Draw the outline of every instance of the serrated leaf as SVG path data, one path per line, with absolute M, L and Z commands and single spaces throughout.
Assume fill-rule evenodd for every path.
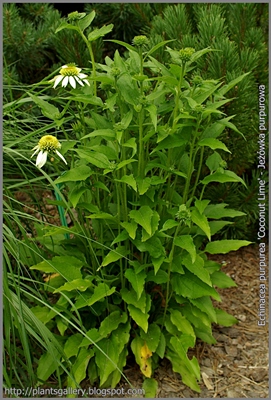
M 87 15 L 83 18 L 78 21 L 78 25 L 83 32 L 87 27 L 89 27 L 95 17 L 96 13 L 94 10 L 89 14 Z
M 121 223 L 121 226 L 128 232 L 129 236 L 133 239 L 135 239 L 136 235 L 136 231 L 138 226 L 136 222 L 132 221 L 133 222 L 125 222 Z
M 124 323 L 126 323 L 128 318 L 126 312 L 120 313 L 121 312 L 117 310 L 110 313 L 101 323 L 99 330 L 100 335 L 104 337 L 105 337 L 118 328 L 119 324 Z
M 71 377 L 68 376 L 67 384 L 69 387 L 76 388 L 79 383 L 86 378 L 86 373 L 89 361 L 94 355 L 94 353 L 93 349 L 81 348 L 77 357 L 71 369 L 72 376 L 74 377 L 74 381 Z
M 144 285 L 146 277 L 146 272 L 143 270 L 140 272 L 136 274 L 134 270 L 132 269 L 127 269 L 125 272 L 125 276 L 131 284 L 137 295 L 138 301 L 141 296 L 144 289 Z
M 230 252 L 231 251 L 235 251 L 239 249 L 241 247 L 246 246 L 252 244 L 252 242 L 244 240 L 218 240 L 220 241 L 216 241 L 208 243 L 205 248 L 205 252 L 207 252 L 211 254 L 225 254 Z
M 147 192 L 151 184 L 151 178 L 148 177 L 143 179 L 138 177 L 136 180 L 137 181 L 138 189 L 139 194 L 142 195 Z
M 191 256 L 187 254 L 182 258 L 182 262 L 185 267 L 191 272 L 208 285 L 212 287 L 212 281 L 211 281 L 209 272 L 204 268 L 204 261 L 197 253 L 196 257 L 195 262 L 191 262 Z
M 99 130 L 94 130 L 94 131 L 82 137 L 82 139 L 91 138 L 102 136 L 104 138 L 115 138 L 116 134 L 115 134 L 114 130 L 110 129 L 97 129 Z
M 238 323 L 238 320 L 234 317 L 226 312 L 226 311 L 216 308 L 215 309 L 215 310 L 217 318 L 217 324 L 222 325 L 228 327 Z
M 190 322 L 184 317 L 180 311 L 176 310 L 169 310 L 170 312 L 170 319 L 173 324 L 177 327 L 178 331 L 182 333 L 190 336 L 194 338 L 194 345 L 195 343 L 196 337 L 192 326 Z
M 224 143 L 218 140 L 219 139 L 211 138 L 207 138 L 200 140 L 198 143 L 199 146 L 205 146 L 209 147 L 213 150 L 220 149 L 225 151 L 231 153 Z
M 186 270 L 185 275 L 174 274 L 174 278 L 172 275 L 172 285 L 175 292 L 180 295 L 187 298 L 192 299 L 196 299 L 200 297 L 207 296 L 212 296 L 216 301 L 221 301 L 220 297 L 216 290 L 205 283 L 196 276 L 190 272 Z
M 194 337 L 192 336 L 183 334 L 179 337 L 173 337 L 170 339 L 170 343 L 190 373 L 190 374 L 194 376 L 199 380 L 200 378 L 200 369 L 198 363 L 195 364 L 191 362 L 192 361 L 188 358 L 187 353 L 188 347 L 193 347 L 194 345 Z
M 189 300 L 194 306 L 198 308 L 203 312 L 207 314 L 210 319 L 211 322 L 215 322 L 216 324 L 217 320 L 215 310 L 211 299 L 207 296 L 205 296 L 198 299 L 191 299 Z
M 75 280 L 68 282 L 67 282 L 62 286 L 58 288 L 53 292 L 55 293 L 64 291 L 68 291 L 77 290 L 81 292 L 83 292 L 88 288 L 92 286 L 93 286 L 92 280 L 84 279 L 75 279 Z
M 98 38 L 102 37 L 108 33 L 110 33 L 112 30 L 114 26 L 113 24 L 108 24 L 110 25 L 106 25 L 101 28 L 98 29 L 94 29 L 88 36 L 88 41 L 92 42 L 93 41 L 97 40 Z
M 148 313 L 144 313 L 136 307 L 130 304 L 129 306 L 128 304 L 128 310 L 131 317 L 136 323 L 136 324 L 142 328 L 144 332 L 147 332 L 148 328 L 148 321 L 149 315 Z
M 226 288 L 233 287 L 237 287 L 237 284 L 228 276 L 223 272 L 221 271 L 215 271 L 211 276 L 212 284 L 220 288 Z
M 133 175 L 125 175 L 120 179 L 115 179 L 115 181 L 119 182 L 123 182 L 127 184 L 132 187 L 135 192 L 137 192 L 137 186 L 136 181 Z
M 223 173 L 217 171 L 210 175 L 209 175 L 202 180 L 201 183 L 205 185 L 206 185 L 212 182 L 226 183 L 229 182 L 239 182 L 243 184 L 246 188 L 246 185 L 242 178 L 241 178 L 234 173 L 235 172 L 225 170 Z
M 134 221 L 144 228 L 149 235 L 151 235 L 152 231 L 151 222 L 153 214 L 153 212 L 149 206 L 142 206 L 137 210 L 131 210 L 129 214 L 130 218 L 134 219 Z
M 103 154 L 94 151 L 88 150 L 90 151 L 85 150 L 75 149 L 79 157 L 84 159 L 88 162 L 94 165 L 99 168 L 106 169 L 104 168 L 109 168 L 110 170 L 111 164 L 107 157 Z
M 191 255 L 192 262 L 194 263 L 196 259 L 196 249 L 192 236 L 188 235 L 183 235 L 178 237 L 177 236 L 174 240 L 174 243 L 175 245 L 184 249 Z
M 158 385 L 158 381 L 153 378 L 145 378 L 143 382 L 142 387 L 144 391 L 144 396 L 147 398 L 155 398 L 157 397 Z
M 192 212 L 191 214 L 191 218 L 194 224 L 195 224 L 202 229 L 203 233 L 204 232 L 210 241 L 211 237 L 211 233 L 209 223 L 206 216 L 202 214 L 195 208 Z
M 111 250 L 105 257 L 101 265 L 98 270 L 102 267 L 119 260 L 120 259 L 126 256 L 129 252 L 130 251 L 126 250 L 125 246 L 118 246 L 115 250 Z
M 44 261 L 40 263 L 30 267 L 30 269 L 42 271 L 46 273 L 58 273 L 68 281 L 73 281 L 71 280 L 82 278 L 80 270 L 83 266 L 83 261 L 71 256 L 55 256 L 49 261 Z
M 56 179 L 54 183 L 56 184 L 66 182 L 74 182 L 86 180 L 89 176 L 91 176 L 93 172 L 92 171 L 89 166 L 84 165 L 82 165 L 65 172 L 60 177 Z
M 78 333 L 76 333 L 69 337 L 65 343 L 64 348 L 64 352 L 66 356 L 68 359 L 72 357 L 73 356 L 77 356 L 79 348 L 79 346 L 81 343 L 83 339 L 83 338 L 82 334 Z
M 99 369 L 100 383 L 101 387 L 105 383 L 110 374 L 115 370 L 119 359 L 119 344 L 115 336 L 111 336 L 107 339 L 102 339 L 99 343 L 99 347 L 102 351 L 95 347 L 96 358 L 95 359 L 98 369 Z

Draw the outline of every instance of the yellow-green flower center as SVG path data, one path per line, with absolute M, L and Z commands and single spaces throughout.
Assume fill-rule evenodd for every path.
M 62 147 L 61 146 L 61 145 L 55 136 L 49 135 L 44 135 L 39 141 L 38 145 L 40 150 L 47 151 L 54 151 Z
M 68 65 L 60 69 L 60 74 L 64 76 L 78 76 L 78 75 L 80 72 L 82 70 L 74 65 Z

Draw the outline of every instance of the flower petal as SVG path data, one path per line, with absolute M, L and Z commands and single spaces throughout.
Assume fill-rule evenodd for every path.
M 65 76 L 62 82 L 62 87 L 66 87 L 69 81 L 69 76 Z
M 78 83 L 82 86 L 84 86 L 84 83 L 76 76 L 74 77 Z
M 73 76 L 70 76 L 69 78 L 69 82 L 71 86 L 75 89 L 76 87 L 76 82 Z
M 42 168 L 46 162 L 47 160 L 47 154 L 48 152 L 46 151 L 44 152 L 41 150 L 38 155 L 36 161 L 36 165 L 38 168 Z
M 56 154 L 63 160 L 66 165 L 67 163 L 65 159 L 61 153 L 57 150 L 56 149 Z
M 89 87 L 90 85 L 90 83 L 85 79 L 82 81 L 85 82 Z
M 63 78 L 63 76 L 61 75 L 57 75 L 55 78 L 55 82 L 53 88 L 54 88 L 60 83 Z
M 87 75 L 83 73 L 79 73 L 77 76 L 81 79 L 83 79 L 87 77 Z

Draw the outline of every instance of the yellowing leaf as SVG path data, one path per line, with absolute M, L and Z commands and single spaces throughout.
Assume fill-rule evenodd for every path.
M 151 357 L 152 355 L 152 353 L 145 342 L 141 349 L 141 357 L 146 360 L 147 359 Z

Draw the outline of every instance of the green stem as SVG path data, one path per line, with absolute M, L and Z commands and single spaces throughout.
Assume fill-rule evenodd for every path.
M 196 190 L 196 186 L 197 187 L 200 175 L 203 161 L 204 147 L 203 145 L 201 148 L 200 158 L 197 174 L 196 179 L 193 190 L 191 197 L 193 198 Z
M 89 51 L 90 56 L 92 65 L 92 75 L 94 79 L 93 85 L 94 89 L 94 96 L 98 95 L 97 94 L 97 84 L 95 79 L 96 77 L 96 71 L 95 60 L 92 47 L 90 42 L 88 40 L 84 34 L 79 27 L 79 31 L 83 39 L 86 44 Z

